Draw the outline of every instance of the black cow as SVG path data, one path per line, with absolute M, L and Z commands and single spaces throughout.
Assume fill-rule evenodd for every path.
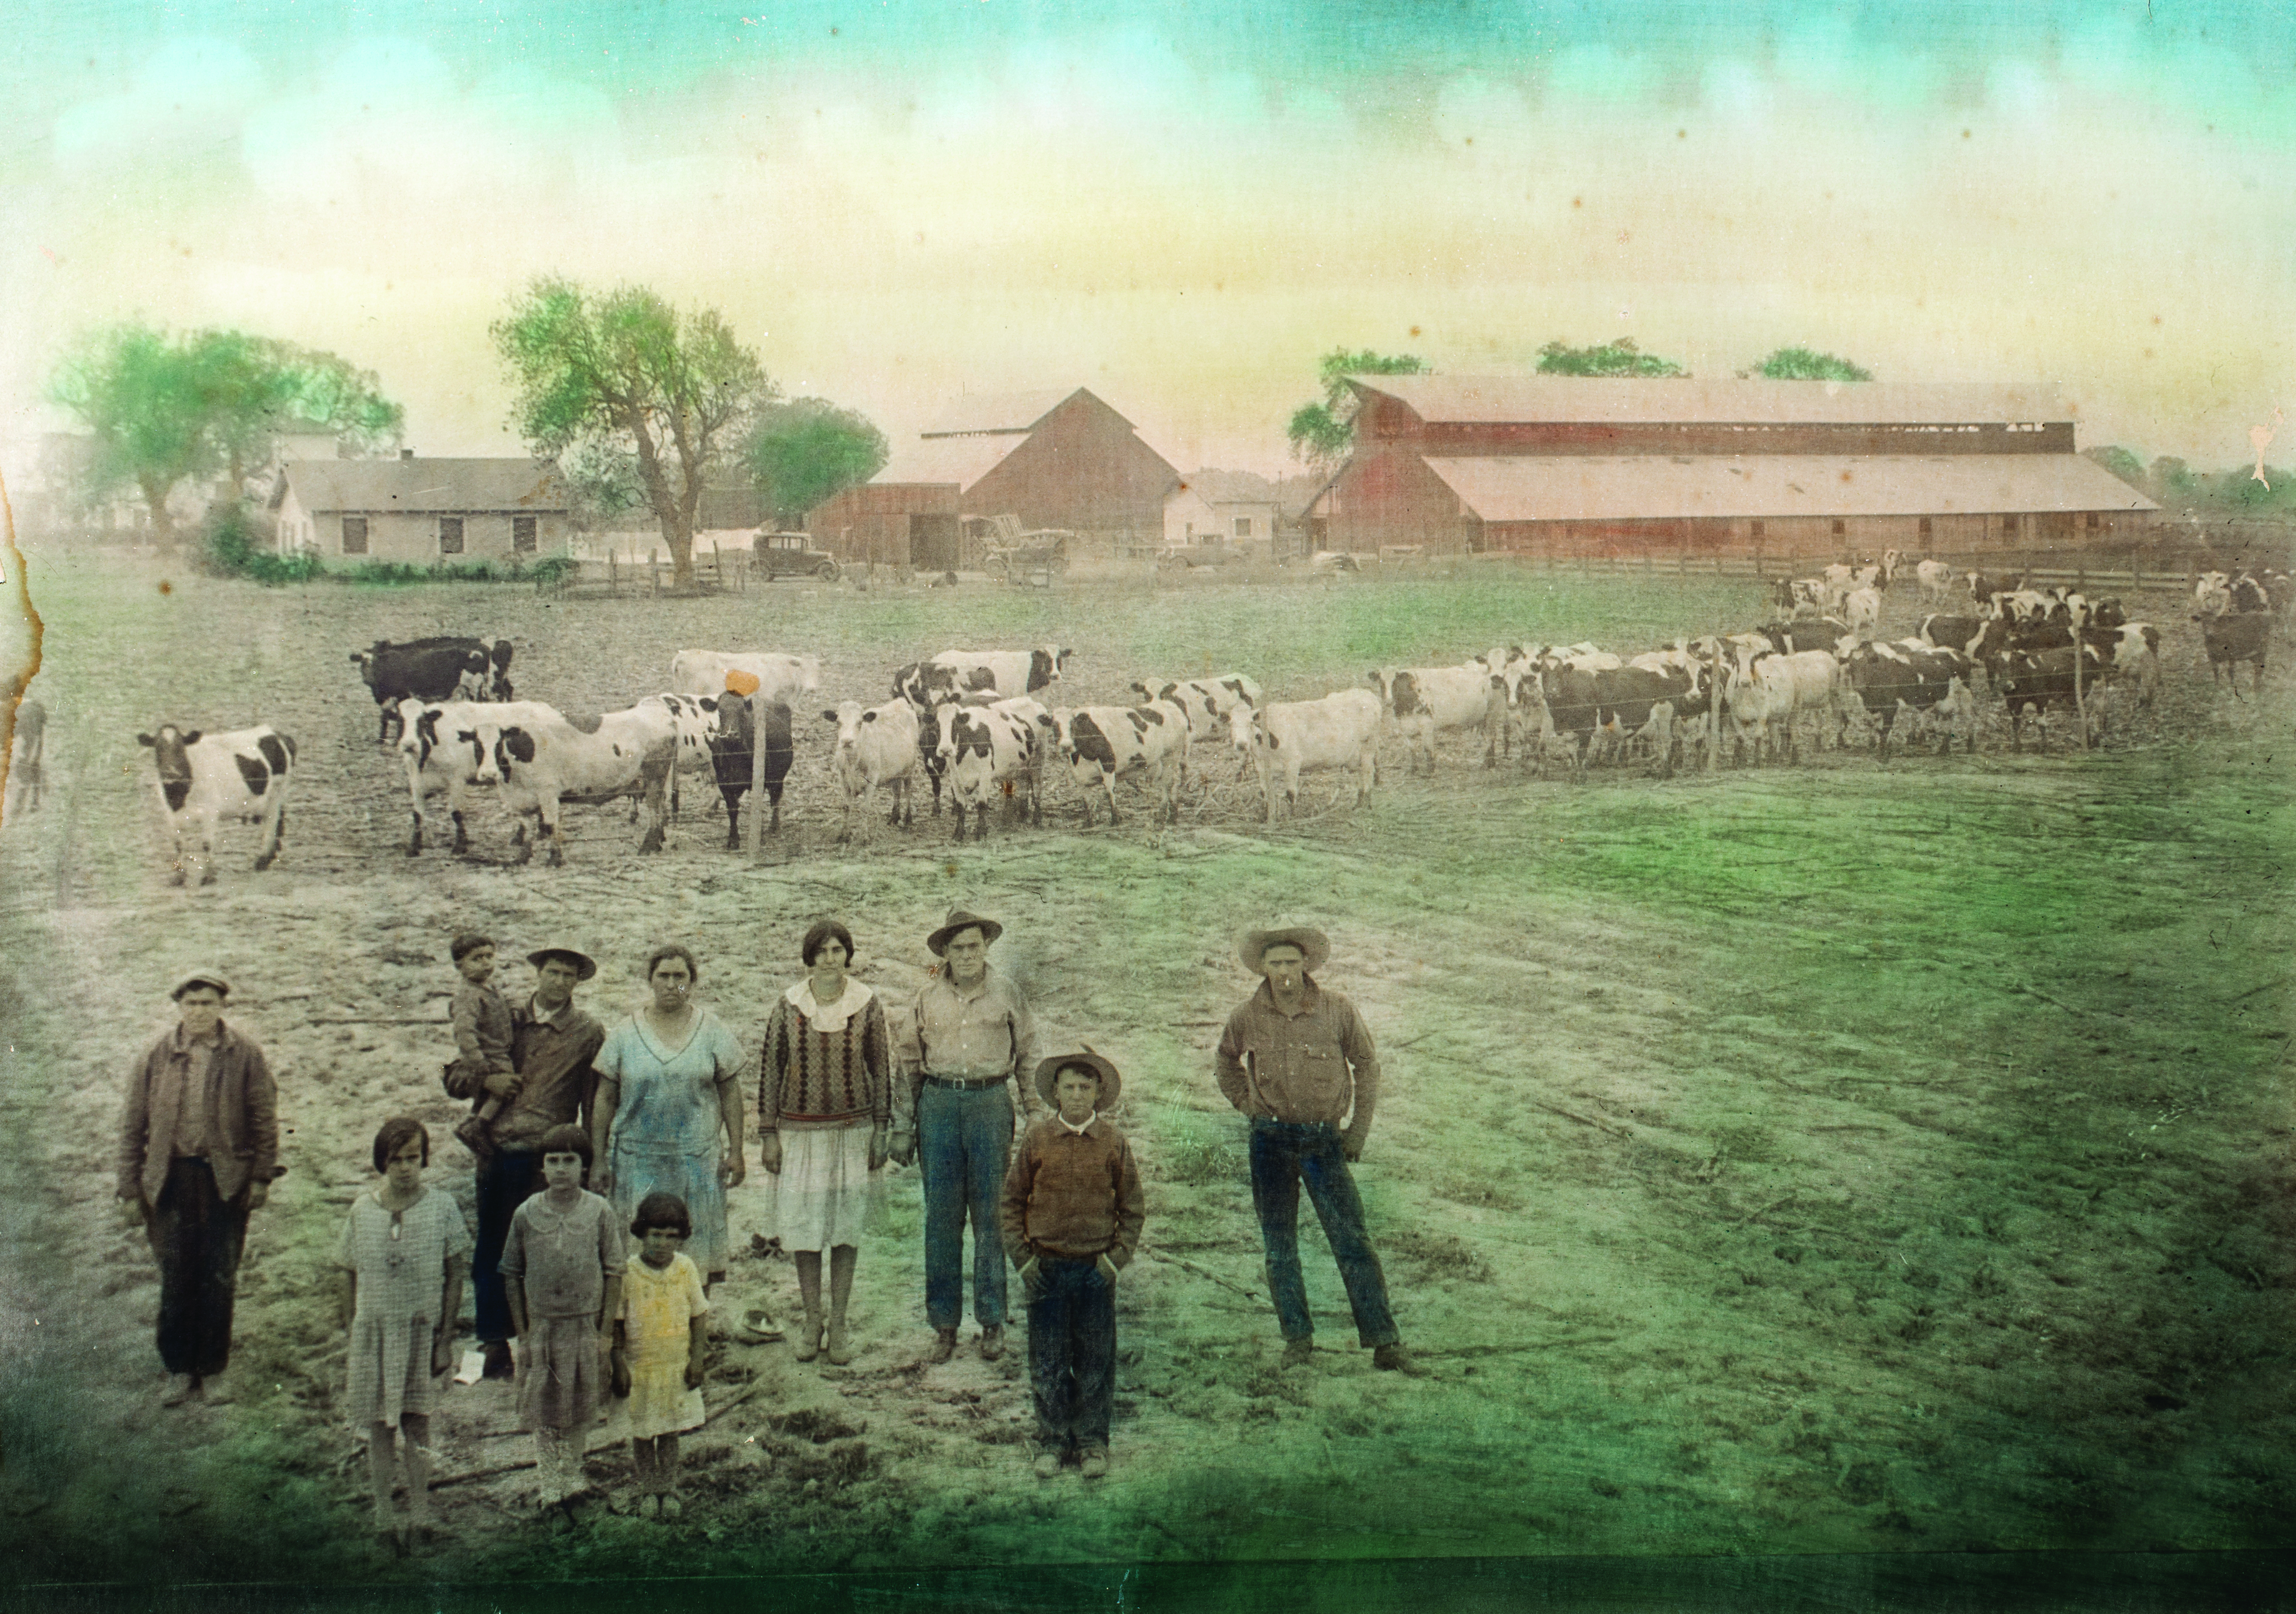
M 1973 664 L 1971 656 L 1955 648 L 1916 649 L 1909 645 L 1863 642 L 1843 657 L 1844 671 L 1855 693 L 1876 725 L 1879 757 L 1886 762 L 1893 726 L 1900 713 L 1938 712 L 1948 721 L 1957 715 L 1966 720 L 1966 745 L 1973 753 L 1976 743 L 1975 710 L 1968 683 Z M 1939 755 L 1950 750 L 1951 730 L 1943 728 L 1939 748 Z
M 2255 610 L 2220 616 L 2199 616 L 2214 685 L 2220 672 L 2229 682 L 2237 700 L 2237 665 L 2244 660 L 2254 663 L 2253 692 L 2260 692 L 2272 622 L 2269 613 Z
M 718 698 L 718 730 L 709 741 L 716 778 L 726 805 L 728 820 L 727 850 L 739 849 L 738 823 L 741 800 L 752 786 L 756 731 L 750 700 L 730 692 Z M 768 703 L 764 713 L 765 764 L 764 782 L 772 813 L 767 832 L 777 832 L 783 788 L 793 759 L 791 709 L 785 702 Z
M 513 648 L 508 639 L 496 639 L 490 646 L 480 638 L 440 636 L 404 643 L 377 641 L 370 650 L 349 652 L 379 708 L 379 743 L 390 742 L 391 725 L 398 720 L 398 703 L 409 697 L 434 702 L 458 698 L 504 702 L 514 697 L 508 673 Z
M 1540 676 L 1541 692 L 1556 733 L 1568 736 L 1574 767 L 1582 780 L 1593 737 L 1599 733 L 1620 744 L 1647 733 L 1655 735 L 1662 771 L 1671 774 L 1675 742 L 1674 718 L 1684 711 L 1683 701 L 1697 700 L 1704 710 L 1700 689 L 1688 675 L 1669 675 L 1634 667 L 1588 672 L 1564 665 L 1547 668 Z
M 2085 690 L 2076 683 L 2074 647 L 2069 643 L 2037 651 L 2010 650 L 2001 659 L 1995 671 L 1996 687 L 2005 700 L 2012 725 L 2013 750 L 2021 750 L 2021 722 L 2026 710 L 2032 710 L 2039 725 L 2039 748 L 2046 752 L 2047 711 L 2053 705 L 2079 712 Z M 2089 661 L 2082 669 L 2081 684 L 2092 688 L 2103 668 L 2094 650 L 2083 650 Z

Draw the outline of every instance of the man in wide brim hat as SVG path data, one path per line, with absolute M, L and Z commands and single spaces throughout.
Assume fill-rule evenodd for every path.
M 538 971 L 547 963 L 554 959 L 566 961 L 576 969 L 578 981 L 586 982 L 597 974 L 597 965 L 591 957 L 575 949 L 560 946 L 546 946 L 529 953 L 526 961 Z
M 984 945 L 992 945 L 1003 935 L 1003 926 L 999 922 L 961 909 L 951 910 L 946 923 L 928 935 L 926 946 L 936 957 L 945 957 L 948 942 L 966 928 L 978 928 L 981 932 Z
M 1296 926 L 1275 929 L 1245 930 L 1239 944 L 1239 956 L 1247 968 L 1265 976 L 1264 955 L 1268 948 L 1282 943 L 1292 946 L 1302 953 L 1304 971 L 1312 974 L 1327 962 L 1331 952 L 1328 938 L 1322 931 L 1310 927 Z
M 925 1299 L 928 1321 L 936 1337 L 926 1361 L 947 1362 L 955 1351 L 964 1299 L 964 1233 L 968 1221 L 973 1230 L 972 1300 L 983 1359 L 1002 1356 L 1007 1307 L 1005 1265 L 996 1235 L 998 1204 L 1021 1112 L 1032 1109 L 1029 1078 L 1037 1065 L 1036 1035 L 1030 1008 L 1017 984 L 988 963 L 988 949 L 1004 932 L 999 922 L 959 907 L 926 938 L 929 951 L 940 959 L 910 1004 L 887 1016 L 905 1079 L 897 1086 L 889 1157 L 904 1166 L 914 1157 L 920 1165 L 924 1210 Z
M 1078 1051 L 1061 1053 L 1041 1061 L 1036 1069 L 1032 1084 L 1049 1111 L 1060 1109 L 1054 1087 L 1060 1072 L 1075 1066 L 1091 1070 L 1099 1081 L 1098 1109 L 1103 1111 L 1113 1108 L 1120 1097 L 1121 1077 L 1113 1063 L 1087 1046 Z

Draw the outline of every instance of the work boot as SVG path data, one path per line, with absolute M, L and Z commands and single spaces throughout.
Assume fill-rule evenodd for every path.
M 840 1322 L 833 1322 L 829 1325 L 825 1340 L 824 1353 L 829 1363 L 840 1366 L 849 1364 L 854 1356 L 844 1323 Z
M 159 1403 L 162 1407 L 174 1407 L 183 1405 L 197 1393 L 199 1387 L 198 1378 L 187 1373 L 177 1373 L 169 1375 L 160 1395 Z
M 934 1364 L 944 1364 L 952 1359 L 957 1345 L 957 1331 L 954 1328 L 936 1330 L 936 1340 L 925 1357 L 926 1363 Z
M 1374 1365 L 1376 1370 L 1409 1372 L 1412 1369 L 1411 1360 L 1404 1347 L 1398 1341 L 1375 1346 L 1374 1353 Z
M 483 1343 L 484 1361 L 482 1378 L 489 1380 L 514 1379 L 516 1370 L 514 1355 L 506 1340 L 490 1340 Z
M 824 1327 L 820 1313 L 816 1310 L 808 1310 L 793 1348 L 795 1359 L 800 1362 L 811 1362 L 819 1354 Z
M 995 1361 L 1002 1356 L 1004 1348 L 1003 1325 L 996 1324 L 985 1326 L 980 1337 L 980 1356 L 983 1361 Z
M 1109 1457 L 1105 1447 L 1094 1446 L 1084 1449 L 1081 1458 L 1080 1470 L 1082 1479 L 1092 1479 L 1104 1478 L 1109 1471 Z
M 1062 1466 L 1062 1460 L 1060 1452 L 1047 1449 L 1039 1453 L 1034 1462 L 1034 1474 L 1040 1479 L 1049 1479 L 1056 1477 Z
M 1287 1340 L 1280 1362 L 1282 1367 L 1303 1366 L 1310 1361 L 1314 1349 L 1312 1336 L 1304 1336 Z

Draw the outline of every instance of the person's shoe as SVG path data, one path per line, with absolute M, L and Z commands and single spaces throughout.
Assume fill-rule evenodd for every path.
M 159 1404 L 164 1407 L 180 1406 L 197 1393 L 199 1380 L 188 1373 L 169 1374 L 159 1397 Z
M 819 1353 L 824 1325 L 816 1318 L 808 1318 L 802 1323 L 793 1348 L 794 1358 L 800 1362 L 811 1362 Z
M 829 1363 L 840 1366 L 849 1364 L 855 1357 L 843 1325 L 832 1323 L 826 1333 L 824 1354 Z
M 1002 1356 L 1004 1347 L 1003 1325 L 986 1325 L 980 1337 L 980 1356 L 983 1361 L 995 1361 Z
M 1034 1474 L 1040 1479 L 1049 1479 L 1056 1477 L 1062 1466 L 1062 1454 L 1049 1450 L 1040 1452 L 1034 1462 Z
M 1287 1340 L 1279 1364 L 1284 1368 L 1303 1365 L 1311 1360 L 1314 1350 L 1312 1337 L 1302 1337 Z
M 512 1379 L 515 1375 L 515 1358 L 508 1342 L 504 1340 L 484 1341 L 484 1364 L 482 1378 L 491 1380 Z
M 1411 1357 L 1399 1341 L 1375 1346 L 1374 1353 L 1374 1365 L 1376 1370 L 1410 1372 L 1412 1367 Z
M 659 1506 L 660 1517 L 665 1520 L 673 1520 L 682 1516 L 683 1508 L 681 1500 L 674 1492 L 660 1495 Z
M 641 1520 L 651 1520 L 657 1519 L 660 1512 L 661 1498 L 653 1493 L 648 1493 L 640 1498 L 637 1508 L 637 1515 Z
M 945 1364 L 952 1359 L 957 1345 L 957 1331 L 953 1328 L 937 1330 L 935 1342 L 924 1359 L 929 1364 Z
M 1104 1478 L 1109 1471 L 1109 1456 L 1104 1447 L 1091 1447 L 1083 1452 L 1080 1463 L 1081 1478 L 1091 1479 Z

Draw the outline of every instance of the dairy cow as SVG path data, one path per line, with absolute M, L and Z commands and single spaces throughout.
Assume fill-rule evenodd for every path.
M 824 720 L 837 727 L 837 735 L 831 766 L 844 796 L 844 813 L 839 840 L 843 843 L 853 839 L 857 805 L 864 810 L 861 822 L 865 832 L 878 788 L 890 787 L 892 803 L 889 823 L 898 825 L 910 821 L 908 786 L 919 765 L 919 720 L 915 708 L 906 700 L 896 700 L 870 709 L 850 700 L 822 714 Z
M 498 785 L 497 800 L 518 822 L 512 839 L 521 863 L 530 857 L 534 842 L 546 842 L 549 864 L 563 864 L 562 807 L 568 802 L 594 806 L 634 796 L 639 800 L 645 824 L 637 848 L 641 854 L 660 851 L 665 841 L 668 781 L 676 763 L 679 738 L 676 718 L 657 696 L 578 725 L 547 705 L 522 702 L 514 715 L 497 708 L 485 709 L 475 723 L 484 751 L 475 781 Z M 528 840 L 527 817 L 537 822 L 533 841 Z
M 1365 676 L 1424 773 L 1434 772 L 1436 736 L 1440 731 L 1472 728 L 1483 731 L 1486 741 L 1485 766 L 1494 763 L 1505 718 L 1505 703 L 1492 699 L 1492 670 L 1486 660 L 1444 668 L 1372 670 Z
M 349 660 L 357 665 L 379 709 L 378 743 L 387 743 L 401 702 L 410 698 L 428 701 L 456 700 L 507 701 L 514 697 L 508 673 L 514 649 L 509 640 L 498 637 L 491 643 L 472 637 L 441 636 L 402 643 L 377 641 L 367 650 L 350 652 Z
M 1377 750 L 1385 715 L 1378 696 L 1366 688 L 1335 692 L 1316 701 L 1264 704 L 1249 717 L 1268 823 L 1276 823 L 1278 798 L 1296 815 L 1300 774 L 1310 770 L 1339 768 L 1353 771 L 1357 780 L 1357 806 L 1366 804 L 1377 782 Z
M 1105 792 L 1111 825 L 1119 820 L 1114 787 L 1119 777 L 1142 773 L 1158 816 L 1177 822 L 1177 791 L 1185 786 L 1190 728 L 1187 715 L 1177 704 L 1159 700 L 1137 706 L 1057 709 L 1051 714 L 1061 754 L 1077 782 L 1084 787 L 1083 822 L 1088 826 L 1094 818 L 1090 787 L 1097 782 Z
M 259 823 L 263 832 L 254 868 L 266 871 L 275 859 L 283 842 L 285 801 L 297 753 L 294 741 L 268 725 L 212 734 L 162 724 L 152 733 L 137 734 L 138 744 L 153 751 L 158 802 L 167 816 L 172 838 L 171 884 L 184 884 L 186 838 L 196 836 L 200 885 L 214 883 L 213 844 L 217 822 L 226 818 Z
M 1026 787 L 1030 821 L 1041 824 L 1042 764 L 1057 740 L 1054 718 L 1034 698 L 1024 696 L 981 709 L 958 702 L 940 709 L 944 721 L 938 744 L 948 784 L 957 841 L 965 840 L 967 810 L 973 814 L 974 839 L 985 840 L 989 805 L 997 798 L 1012 796 L 1018 787 Z
M 717 700 L 717 725 L 709 742 L 714 775 L 726 807 L 728 826 L 727 850 L 738 849 L 741 800 L 751 789 L 760 727 L 765 749 L 763 782 L 771 810 L 767 833 L 778 832 L 782 794 L 793 758 L 791 712 L 786 701 L 762 702 L 730 690 Z

